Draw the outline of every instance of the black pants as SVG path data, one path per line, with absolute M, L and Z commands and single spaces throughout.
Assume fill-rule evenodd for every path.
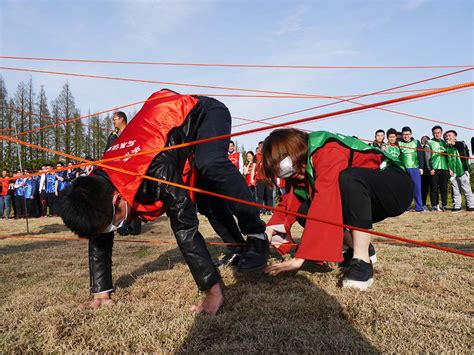
M 32 199 L 26 199 L 27 209 L 27 213 L 29 217 L 35 217 L 33 218 L 39 217 L 38 211 L 37 208 L 37 203 L 35 199 L 34 198 Z
M 47 209 L 48 205 L 46 192 L 43 189 L 40 193 L 41 214 L 41 216 L 46 216 L 47 214 Z
M 214 230 L 225 243 L 246 243 L 242 235 L 234 217 L 228 205 L 226 200 L 221 199 L 210 196 L 200 194 L 196 194 L 196 199 L 197 207 L 199 212 L 207 217 Z M 200 178 L 197 184 L 198 189 L 209 190 L 209 181 L 204 178 Z M 244 247 L 240 246 L 233 246 L 228 246 L 229 251 L 236 253 L 241 253 Z
M 49 215 L 55 215 L 56 213 L 56 207 L 55 209 L 56 202 L 55 204 L 56 198 L 55 193 L 46 193 L 47 203 L 47 205 L 49 209 Z
M 413 184 L 409 175 L 398 168 L 389 167 L 382 171 L 364 168 L 349 168 L 342 171 L 339 176 L 339 186 L 341 194 L 341 200 L 343 212 L 343 222 L 348 225 L 367 229 L 371 229 L 373 223 L 379 222 L 389 217 L 394 217 L 403 214 L 409 206 L 413 198 Z M 298 212 L 307 214 L 310 202 L 302 204 Z M 298 218 L 298 222 L 304 227 L 306 219 Z
M 425 174 L 421 176 L 421 184 L 422 202 L 424 207 L 427 203 L 427 197 L 429 193 L 430 183 L 430 179 L 429 175 L 425 175 Z
M 18 218 L 24 218 L 26 215 L 26 205 L 24 196 L 19 196 L 15 195 L 15 217 Z
M 439 192 L 441 193 L 441 197 L 442 207 L 447 206 L 448 184 L 450 175 L 448 170 L 435 170 L 435 174 L 430 176 L 430 191 L 431 207 L 439 205 Z
M 256 192 L 257 198 L 257 203 L 259 203 L 268 206 L 273 207 L 273 189 L 265 184 L 263 180 L 257 180 Z
M 228 146 L 231 138 L 227 138 L 202 144 L 196 146 L 195 151 L 195 164 L 200 176 L 204 177 L 209 190 L 217 193 L 247 201 L 253 202 L 252 195 L 248 187 L 244 178 L 228 158 Z M 215 108 L 208 111 L 197 130 L 196 139 L 199 140 L 206 138 L 228 134 L 231 132 L 231 117 L 229 111 L 223 108 Z M 236 216 L 238 222 L 238 226 L 242 234 L 251 234 L 264 233 L 265 229 L 265 223 L 260 219 L 258 208 L 251 206 L 226 200 L 226 204 L 232 215 Z

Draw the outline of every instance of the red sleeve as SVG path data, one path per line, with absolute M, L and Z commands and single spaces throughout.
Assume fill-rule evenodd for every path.
M 284 225 L 286 233 L 290 232 L 291 227 L 296 221 L 296 216 L 287 214 L 283 212 L 275 211 L 274 212 L 271 218 L 267 223 L 267 226 L 278 225 Z M 301 204 L 297 197 L 294 193 L 293 186 L 290 191 L 286 194 L 282 195 L 282 199 L 280 203 L 275 207 L 283 209 L 287 211 L 297 212 Z
M 314 188 L 314 195 L 309 209 L 308 216 L 333 222 L 342 223 L 343 221 L 342 206 L 339 185 L 339 176 L 340 172 L 348 167 L 348 162 L 350 150 L 336 143 L 328 143 L 313 155 L 314 176 L 316 177 Z M 328 261 L 338 262 L 342 260 L 343 228 L 320 222 L 308 219 L 302 236 L 301 243 L 295 256 L 301 258 L 309 260 Z

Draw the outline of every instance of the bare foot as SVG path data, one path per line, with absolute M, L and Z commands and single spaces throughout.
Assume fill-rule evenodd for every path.
M 205 298 L 200 302 L 196 305 L 191 306 L 191 311 L 198 313 L 206 313 L 211 315 L 215 315 L 218 311 L 222 305 L 224 301 L 223 293 L 220 285 L 218 282 L 209 289 L 210 290 L 205 291 Z
M 95 298 L 87 301 L 81 304 L 77 307 L 81 310 L 92 309 L 98 309 L 105 306 L 110 306 L 115 304 L 116 302 L 110 298 Z

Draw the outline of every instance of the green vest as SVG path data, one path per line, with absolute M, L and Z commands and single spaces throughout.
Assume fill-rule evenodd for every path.
M 418 140 L 413 139 L 409 142 L 404 142 L 403 140 L 399 141 L 400 153 L 400 158 L 404 164 L 408 168 L 420 168 L 418 157 Z
M 386 146 L 385 153 L 397 159 L 400 159 L 400 153 L 401 153 L 400 149 L 398 145 L 394 145 L 388 144 Z
M 309 178 L 311 186 L 314 186 L 315 179 L 313 173 L 314 168 L 313 167 L 312 156 L 317 150 L 321 148 L 327 143 L 331 141 L 335 141 L 353 150 L 360 152 L 372 152 L 384 154 L 384 164 L 381 165 L 381 170 L 388 166 L 395 166 L 405 171 L 407 171 L 403 163 L 399 159 L 388 154 L 379 148 L 371 146 L 363 142 L 356 138 L 336 133 L 332 133 L 325 131 L 317 131 L 309 134 L 308 147 L 308 157 L 306 170 L 306 174 Z M 299 197 L 305 200 L 310 200 L 311 197 L 307 188 L 299 187 L 294 188 L 294 193 Z
M 439 153 L 445 153 L 447 146 L 444 141 L 440 140 L 436 140 L 432 139 L 427 141 L 428 149 L 431 150 L 431 165 L 434 170 L 448 170 L 448 164 L 446 155 L 438 154 Z
M 457 177 L 463 176 L 465 171 L 458 151 L 455 147 L 451 146 L 447 146 L 447 153 L 452 154 L 447 156 L 448 163 L 449 167 Z

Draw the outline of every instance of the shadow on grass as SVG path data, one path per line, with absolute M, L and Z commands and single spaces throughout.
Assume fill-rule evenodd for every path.
M 62 245 L 67 242 L 59 241 L 37 241 L 37 242 L 15 245 L 10 245 L 0 248 L 0 255 L 5 255 L 12 254 L 20 252 L 29 252 L 42 249 L 46 249 L 55 246 Z M 9 239 L 4 239 L 7 240 Z
M 193 353 L 296 353 L 380 353 L 362 334 L 354 328 L 337 300 L 300 274 L 272 278 L 260 274 L 239 276 L 236 284 L 226 287 L 225 292 L 226 302 L 217 316 L 197 315 L 189 333 L 177 352 L 182 354 Z

